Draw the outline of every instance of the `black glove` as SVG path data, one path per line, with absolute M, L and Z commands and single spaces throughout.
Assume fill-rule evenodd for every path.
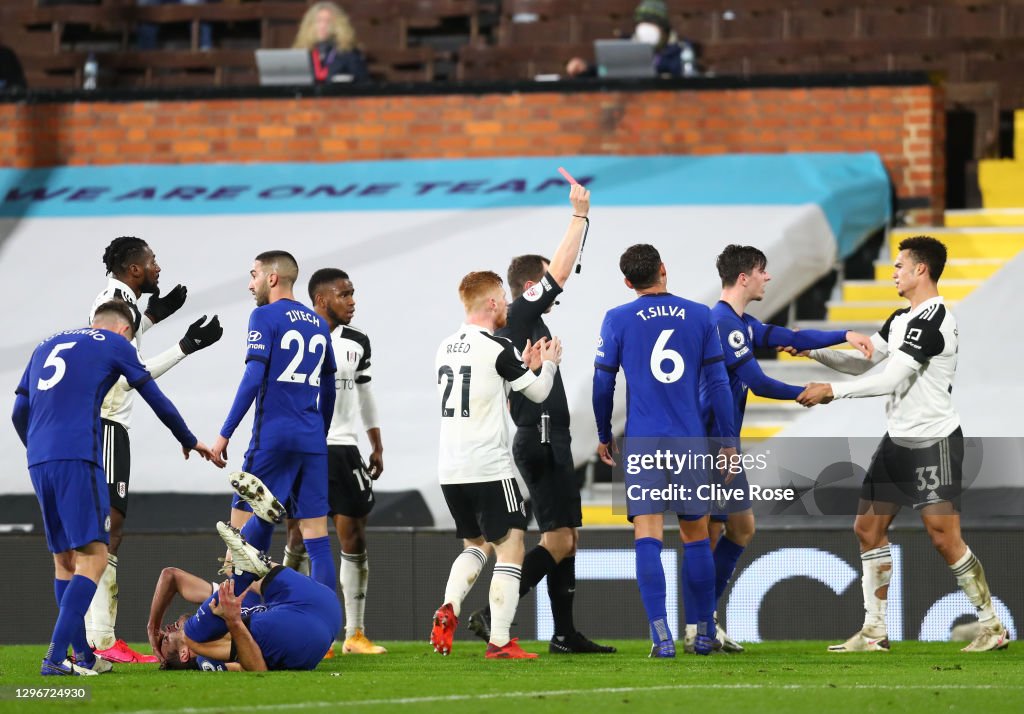
M 179 342 L 179 346 L 186 355 L 191 354 L 207 347 L 218 341 L 223 336 L 223 329 L 219 322 L 219 318 L 216 314 L 207 324 L 203 325 L 207 315 L 203 316 L 190 325 L 185 335 Z
M 187 288 L 179 284 L 169 292 L 166 296 L 160 297 L 159 289 L 150 296 L 145 313 L 150 318 L 153 323 L 157 323 L 170 316 L 183 306 L 187 296 Z

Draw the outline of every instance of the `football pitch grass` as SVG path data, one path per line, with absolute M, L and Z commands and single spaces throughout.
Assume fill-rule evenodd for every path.
M 1 712 L 87 711 L 132 713 L 187 712 L 194 714 L 325 711 L 399 713 L 538 712 L 584 713 L 680 711 L 833 713 L 842 712 L 1024 712 L 1024 647 L 1014 643 L 1005 651 L 969 655 L 958 652 L 961 643 L 894 643 L 894 652 L 838 655 L 825 652 L 826 642 L 773 642 L 748 646 L 746 653 L 705 657 L 682 655 L 673 660 L 650 660 L 646 641 L 614 641 L 620 652 L 613 655 L 564 656 L 547 654 L 546 643 L 524 642 L 524 648 L 543 654 L 535 661 L 485 661 L 482 642 L 456 641 L 452 656 L 440 657 L 425 643 L 387 642 L 388 656 L 341 656 L 325 661 L 313 672 L 232 673 L 162 672 L 152 665 L 115 665 L 115 673 L 89 678 L 42 678 L 37 674 L 44 646 L 7 646 L 0 649 Z M 14 687 L 55 687 L 81 685 L 91 690 L 89 702 L 12 700 Z

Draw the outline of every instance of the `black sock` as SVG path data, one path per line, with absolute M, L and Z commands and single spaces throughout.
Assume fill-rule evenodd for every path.
M 540 544 L 527 553 L 523 561 L 519 595 L 521 599 L 539 583 L 541 579 L 553 572 L 553 569 L 557 567 L 555 562 L 548 550 Z
M 576 582 L 575 571 L 575 556 L 569 556 L 560 561 L 548 575 L 548 588 L 554 624 L 554 633 L 556 637 L 566 637 L 576 632 L 573 620 L 573 606 Z

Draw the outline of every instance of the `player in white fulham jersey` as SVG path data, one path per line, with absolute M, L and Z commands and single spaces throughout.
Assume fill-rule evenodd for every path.
M 493 336 L 494 331 L 502 328 L 507 322 L 507 297 L 501 278 L 490 270 L 466 274 L 458 287 L 466 318 L 458 330 L 440 343 L 435 360 L 441 424 L 438 470 L 442 491 L 465 548 L 453 563 L 442 606 L 436 611 L 430 640 L 436 652 L 449 655 L 462 604 L 494 548 L 497 558 L 488 595 L 493 620 L 485 657 L 493 659 L 524 659 L 538 656 L 522 650 L 509 633 L 518 602 L 526 523 L 526 508 L 514 475 L 506 420 L 507 398 L 511 389 L 538 403 L 549 396 L 561 357 L 561 342 L 556 338 L 526 345 L 521 356 L 508 339 Z
M 366 333 L 350 324 L 355 312 L 354 286 L 347 272 L 334 268 L 316 270 L 309 280 L 308 291 L 314 310 L 328 322 L 338 369 L 335 375 L 337 398 L 328 435 L 328 502 L 341 548 L 339 575 L 345 606 L 345 654 L 385 654 L 387 650 L 366 638 L 364 621 L 369 569 L 366 542 L 367 517 L 374 505 L 373 483 L 383 472 L 383 447 L 376 406 L 371 389 L 371 345 Z M 288 518 L 288 543 L 285 549 L 284 565 L 301 571 L 308 559 L 296 521 Z M 362 460 L 358 445 L 359 421 L 365 430 L 372 449 L 366 465 Z
M 863 589 L 866 616 L 862 629 L 845 642 L 828 648 L 830 652 L 889 651 L 885 619 L 888 588 L 893 571 L 887 530 L 901 506 L 917 509 L 934 546 L 950 567 L 958 584 L 979 612 L 980 633 L 962 652 L 977 652 L 1002 649 L 1008 646 L 1009 634 L 996 615 L 983 567 L 962 538 L 958 508 L 964 447 L 960 421 L 951 399 L 958 352 L 958 336 L 955 318 L 945 306 L 936 286 L 947 258 L 946 246 L 932 237 L 917 236 L 901 241 L 893 275 L 899 295 L 909 300 L 909 307 L 895 312 L 871 339 L 875 348 L 872 359 L 833 350 L 813 350 L 810 357 L 838 371 L 859 375 L 886 357 L 891 358 L 881 373 L 848 382 L 809 385 L 796 400 L 808 407 L 834 399 L 886 396 L 887 432 L 873 457 L 864 481 L 854 530 L 859 540 L 863 569 Z
M 127 511 L 130 469 L 130 441 L 128 436 L 135 393 L 122 377 L 106 396 L 101 407 L 104 465 L 110 500 L 110 538 L 108 562 L 86 616 L 87 640 L 103 658 L 120 663 L 156 663 L 156 658 L 136 652 L 115 636 L 118 596 L 117 576 L 118 552 Z M 98 307 L 112 300 L 125 302 L 134 316 L 134 345 L 138 350 L 141 343 L 140 336 L 154 324 L 172 315 L 185 303 L 187 290 L 180 284 L 161 297 L 158 284 L 161 270 L 154 253 L 145 241 L 137 237 L 123 236 L 114 239 L 106 248 L 102 257 L 109 280 L 94 302 L 90 311 L 90 322 Z M 153 378 L 157 378 L 192 353 L 207 347 L 220 339 L 223 331 L 216 314 L 208 323 L 205 315 L 189 326 L 180 341 L 166 351 L 143 361 Z M 144 312 L 140 311 L 138 300 L 144 294 L 150 295 Z

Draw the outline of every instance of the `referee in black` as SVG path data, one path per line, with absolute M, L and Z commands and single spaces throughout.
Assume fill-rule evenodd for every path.
M 575 588 L 575 556 L 582 517 L 580 492 L 571 451 L 570 416 L 560 370 L 546 402 L 537 405 L 516 392 L 510 394 L 510 410 L 517 428 L 512 447 L 515 462 L 529 489 L 536 518 L 542 534 L 540 543 L 526 554 L 522 568 L 520 599 L 546 576 L 554 624 L 554 636 L 549 645 L 549 652 L 559 654 L 612 653 L 616 648 L 595 644 L 577 630 L 573 622 L 573 607 Z M 520 352 L 528 341 L 534 344 L 552 336 L 542 317 L 552 308 L 572 273 L 588 224 L 590 192 L 581 184 L 573 184 L 569 196 L 573 211 L 571 221 L 552 259 L 530 254 L 513 258 L 508 269 L 508 283 L 513 299 L 509 306 L 507 326 L 496 334 L 509 338 Z M 490 611 L 486 609 L 472 613 L 468 627 L 486 642 L 490 635 Z

